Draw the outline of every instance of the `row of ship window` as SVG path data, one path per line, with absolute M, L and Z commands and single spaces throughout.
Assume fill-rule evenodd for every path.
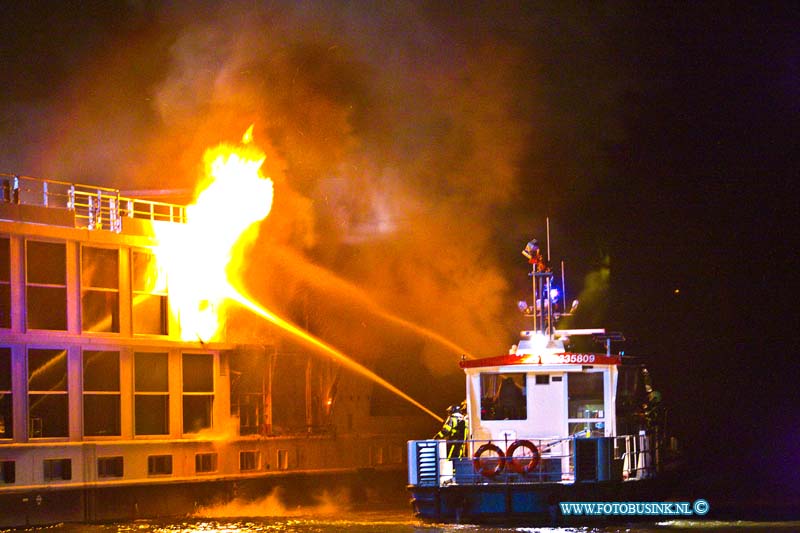
M 44 481 L 63 481 L 72 479 L 72 460 L 68 458 L 46 459 L 42 462 L 43 473 Z M 120 456 L 97 458 L 97 478 L 121 478 L 124 474 L 124 458 Z M 165 476 L 173 474 L 172 455 L 166 454 L 148 456 L 147 476 Z M 195 473 L 212 473 L 218 470 L 218 453 L 197 453 L 195 457 Z M 259 451 L 241 451 L 239 457 L 239 469 L 243 472 L 260 470 L 261 455 Z M 0 482 L 7 484 L 12 484 L 16 482 L 16 462 L 12 460 L 0 460 Z M 278 450 L 279 466 L 285 463 L 288 456 L 286 450 Z
M 27 387 L 25 391 L 14 391 L 12 384 L 12 347 L 0 347 L 0 439 L 14 439 L 14 395 L 18 393 L 27 394 L 28 438 L 69 437 L 68 351 L 64 349 L 26 349 Z M 102 436 L 121 436 L 120 351 L 84 350 L 82 354 L 82 383 L 83 435 L 91 437 Z M 134 435 L 168 435 L 170 431 L 169 353 L 135 352 L 133 356 L 133 429 Z M 194 433 L 211 427 L 214 397 L 213 354 L 201 353 L 182 353 L 181 357 L 183 433 Z
M 67 245 L 62 242 L 26 240 L 24 253 L 25 325 L 26 329 L 64 331 L 68 330 L 67 309 Z M 81 332 L 120 333 L 120 249 L 80 246 L 80 276 Z M 133 334 L 168 335 L 167 285 L 163 269 L 159 268 L 156 256 L 147 250 L 130 250 L 131 328 Z M 11 240 L 7 237 L 0 237 L 0 328 L 12 328 L 11 263 Z

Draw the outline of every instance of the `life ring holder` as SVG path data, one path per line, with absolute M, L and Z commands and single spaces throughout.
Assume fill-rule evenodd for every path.
M 505 466 L 506 457 L 502 450 L 495 444 L 489 442 L 480 446 L 473 455 L 473 465 L 475 472 L 486 477 L 493 477 L 502 472 Z M 496 460 L 497 462 L 493 467 L 489 465 L 493 460 L 487 459 L 482 461 L 482 455 L 489 451 L 494 452 L 497 456 Z
M 509 469 L 516 473 L 527 475 L 537 467 L 541 458 L 538 448 L 529 440 L 515 440 L 509 447 L 506 452 L 506 459 L 509 464 Z M 519 448 L 524 448 L 530 451 L 530 460 L 525 464 L 513 456 L 514 452 Z

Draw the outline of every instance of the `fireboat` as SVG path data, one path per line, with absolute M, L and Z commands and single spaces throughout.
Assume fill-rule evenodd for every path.
M 536 240 L 530 241 L 523 252 L 531 265 L 533 305 L 519 301 L 519 306 L 534 327 L 521 332 L 521 338 L 506 355 L 477 359 L 461 358 L 460 367 L 465 372 L 465 403 L 450 408 L 462 414 L 468 431 L 457 440 L 413 440 L 408 442 L 408 486 L 415 515 L 425 521 L 465 523 L 561 523 L 570 519 L 560 515 L 560 502 L 653 500 L 664 496 L 664 460 L 677 444 L 664 438 L 664 410 L 647 369 L 622 353 L 612 353 L 612 343 L 624 341 L 623 334 L 602 329 L 557 329 L 558 320 L 572 313 L 559 311 L 552 272 L 543 259 Z M 584 339 L 604 345 L 605 350 L 598 353 L 572 349 Z

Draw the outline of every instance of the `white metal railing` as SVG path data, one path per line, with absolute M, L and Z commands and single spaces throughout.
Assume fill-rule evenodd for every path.
M 179 223 L 186 223 L 186 210 L 184 206 L 162 202 L 122 197 L 118 189 L 84 185 L 61 181 L 0 173 L 0 183 L 2 190 L 0 201 L 11 204 L 26 205 L 65 209 L 73 213 L 76 227 L 85 227 L 89 229 L 102 229 L 120 232 L 123 218 L 131 218 Z
M 635 435 L 590 439 L 574 436 L 562 438 L 536 439 L 521 439 L 511 442 L 480 440 L 454 441 L 434 440 L 408 441 L 409 470 L 409 484 L 417 486 L 439 486 L 497 483 L 509 484 L 520 483 L 572 483 L 577 481 L 645 479 L 654 476 L 656 472 L 656 456 L 651 435 L 643 433 Z M 589 473 L 581 466 L 576 466 L 576 441 L 595 441 L 594 456 L 589 458 Z

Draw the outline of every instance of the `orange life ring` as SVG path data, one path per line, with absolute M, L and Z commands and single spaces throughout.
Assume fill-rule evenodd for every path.
M 517 440 L 510 445 L 506 452 L 506 457 L 509 463 L 509 468 L 514 472 L 522 474 L 527 474 L 534 470 L 539 463 L 541 457 L 537 447 L 531 442 L 527 440 Z M 513 454 L 519 448 L 524 448 L 530 451 L 530 459 L 525 465 L 519 458 L 515 458 Z
M 473 465 L 475 472 L 487 477 L 493 477 L 502 471 L 505 466 L 505 455 L 499 447 L 490 442 L 479 447 L 476 451 L 473 457 Z M 497 456 L 496 458 L 491 458 L 487 457 L 483 461 L 481 456 L 488 451 L 494 452 Z

